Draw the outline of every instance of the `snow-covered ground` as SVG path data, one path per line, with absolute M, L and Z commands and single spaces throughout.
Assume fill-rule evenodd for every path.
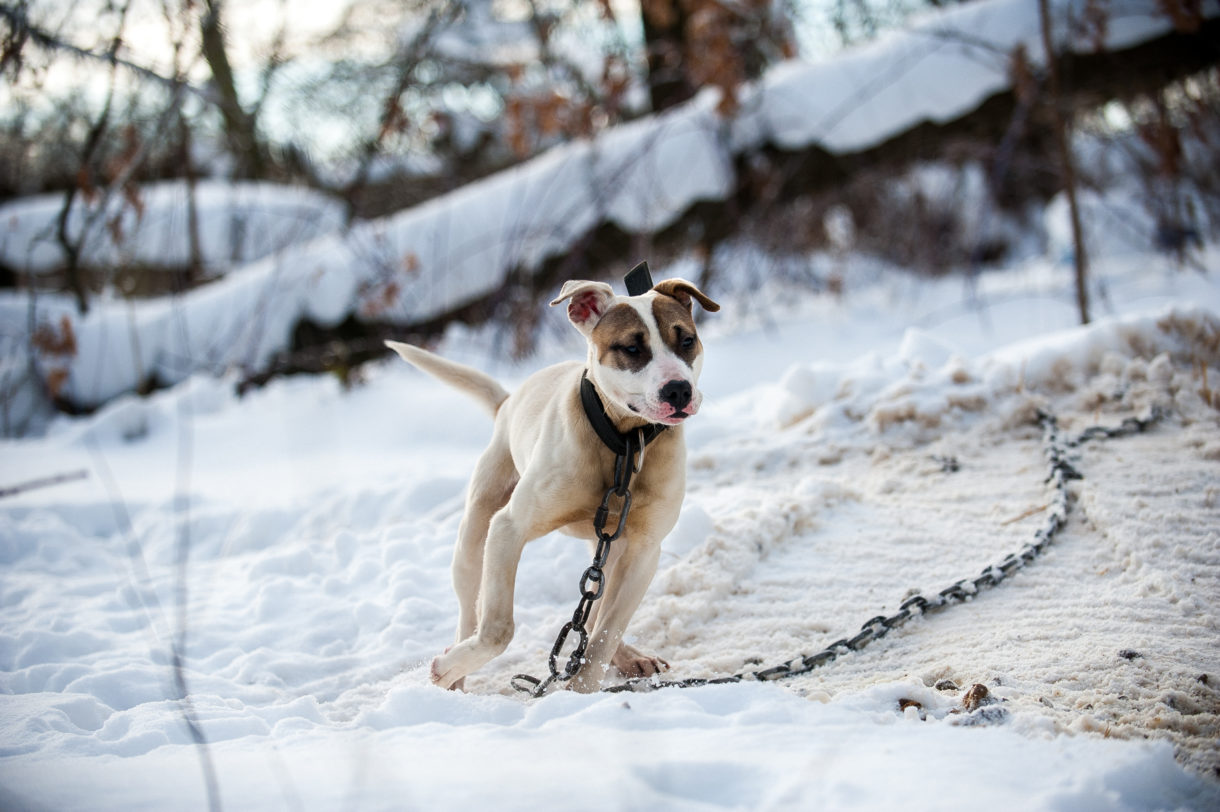
M 83 319 L 62 296 L 0 296 L 0 395 L 4 425 L 40 429 L 45 383 L 98 413 L 53 419 L 40 436 L 0 440 L 0 488 L 66 473 L 75 480 L 0 498 L 0 809 L 186 809 L 206 807 L 210 793 L 227 809 L 578 808 L 585 809 L 1218 809 L 1220 793 L 1220 249 L 1197 250 L 1189 271 L 1146 251 L 1151 237 L 1127 216 L 1128 240 L 1093 215 L 1114 210 L 1113 199 L 1087 199 L 1097 322 L 1077 329 L 1059 206 L 1015 266 L 974 279 L 929 281 L 887 271 L 857 254 L 784 260 L 845 270 L 841 297 L 781 285 L 755 247 L 729 244 L 716 259 L 724 310 L 703 320 L 705 409 L 688 425 L 689 489 L 681 516 L 629 636 L 674 664 L 670 677 L 711 677 L 779 663 L 819 650 L 916 593 L 930 594 L 1021 549 L 1042 525 L 1050 502 L 1035 410 L 1050 407 L 1068 431 L 1161 409 L 1167 415 L 1147 433 L 1083 446 L 1069 523 L 1039 560 L 961 606 L 910 624 L 799 679 L 642 693 L 556 694 L 530 701 L 508 688 L 515 672 L 542 673 L 554 634 L 572 611 L 588 548 L 554 535 L 529 546 L 519 572 L 515 641 L 458 694 L 431 687 L 426 663 L 450 642 L 457 617 L 448 564 L 468 475 L 492 428 L 478 407 L 394 360 L 369 366 L 352 390 L 327 376 L 279 380 L 238 399 L 235 378 L 284 349 L 303 315 L 330 325 L 352 314 L 410 323 L 497 289 L 510 269 L 534 269 L 603 219 L 646 233 L 732 188 L 732 154 L 764 142 L 858 150 L 920 120 L 953 118 L 1008 82 L 1003 52 L 1038 39 L 1032 3 L 995 0 L 954 9 L 827 65 L 781 67 L 743 95 L 742 111 L 726 130 L 706 93 L 682 108 L 572 144 L 412 210 L 340 233 L 332 209 L 303 234 L 290 205 L 285 243 L 208 259 L 264 257 L 182 297 L 136 302 L 103 297 Z M 450 330 L 439 350 L 516 383 L 540 365 L 585 352 L 560 311 L 548 311 L 539 357 L 519 367 L 503 362 L 496 328 Z M 5 208 L 0 253 L 33 270 L 59 262 L 46 239 L 54 200 Z M 1135 2 L 1106 30 L 1113 47 L 1156 35 L 1168 24 Z M 99 257 L 171 259 L 187 245 L 175 226 L 172 243 L 137 235 L 127 250 L 98 241 Z M 168 186 L 161 216 L 124 224 L 128 234 L 183 214 Z M 151 376 L 175 386 L 143 400 L 127 393 Z M 51 330 L 37 372 L 27 351 L 38 328 Z M 235 232 L 207 228 L 208 249 L 233 249 Z M 977 684 L 995 701 L 971 714 L 962 699 Z M 1110 189 L 1119 202 L 1138 203 L 1137 189 Z M 693 273 L 685 262 L 657 273 Z
M 1220 408 L 1220 253 L 1201 255 L 1209 275 L 1175 269 L 1164 257 L 1126 254 L 1097 264 L 1108 297 L 1092 327 L 1075 328 L 1067 269 L 1039 262 L 980 278 L 975 286 L 879 273 L 832 299 L 766 285 L 704 319 L 706 407 L 688 426 L 689 493 L 655 581 L 629 631 L 636 645 L 669 659 L 674 677 L 722 675 L 816 651 L 917 592 L 931 593 L 1020 549 L 1043 523 L 1049 498 L 1034 408 L 1049 405 L 1069 431 L 1163 407 L 1168 415 L 1147 434 L 1084 445 L 1068 525 L 1041 559 L 968 602 L 911 624 L 800 679 L 631 694 L 555 694 L 533 701 L 508 689 L 514 672 L 544 673 L 546 651 L 574 605 L 587 547 L 556 535 L 527 547 L 518 579 L 516 640 L 458 694 L 429 685 L 426 662 L 450 642 L 457 614 L 447 569 L 466 479 L 491 427 L 476 405 L 398 362 L 375 363 L 351 391 L 329 377 L 281 379 L 238 400 L 231 382 L 197 375 L 148 399 L 121 398 L 89 418 L 58 418 L 44 437 L 0 442 L 0 486 L 80 469 L 87 478 L 0 500 L 0 807 L 43 809 L 185 809 L 205 807 L 204 760 L 214 768 L 220 800 L 229 809 L 571 808 L 594 809 L 1214 809 L 1220 806 Z M 440 351 L 490 369 L 512 386 L 541 363 L 583 354 L 576 332 L 564 329 L 522 368 L 494 360 L 495 333 L 452 330 Z M 977 682 L 997 700 L 985 716 L 960 712 L 963 693 Z M 189 709 L 177 700 L 171 650 L 181 633 Z M 183 713 L 193 714 L 209 745 L 194 744 Z

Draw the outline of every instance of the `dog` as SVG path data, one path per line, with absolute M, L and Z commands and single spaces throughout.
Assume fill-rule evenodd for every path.
M 581 402 L 582 376 L 591 382 L 613 427 L 625 435 L 652 424 L 667 427 L 656 435 L 631 482 L 631 503 L 622 537 L 612 542 L 605 569 L 605 587 L 588 620 L 590 635 L 584 664 L 568 686 L 580 692 L 598 691 L 611 663 L 625 676 L 651 676 L 669 667 L 662 658 L 642 653 L 622 640 L 626 629 L 656 571 L 662 541 L 676 523 L 685 491 L 684 422 L 698 412 L 703 398 L 696 385 L 703 365 L 703 349 L 696 330 L 692 301 L 713 312 L 720 306 L 685 279 L 669 279 L 638 296 L 617 296 L 608 283 L 591 281 L 566 281 L 552 307 L 567 301 L 567 317 L 588 343 L 587 360 L 559 363 L 532 374 L 512 396 L 489 375 L 407 344 L 389 341 L 385 344 L 414 366 L 474 397 L 494 415 L 493 437 L 472 473 L 453 557 L 452 578 L 459 605 L 456 641 L 431 662 L 431 681 L 444 689 L 464 689 L 464 678 L 503 652 L 514 635 L 513 602 L 518 562 L 526 543 L 557 529 L 574 537 L 596 540 L 591 521 L 614 478 L 616 455 L 598 435 Z

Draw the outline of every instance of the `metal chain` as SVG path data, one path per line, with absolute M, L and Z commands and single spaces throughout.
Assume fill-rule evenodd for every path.
M 1038 411 L 1038 421 L 1043 431 L 1044 450 L 1049 470 L 1046 482 L 1052 484 L 1055 493 L 1046 523 L 1020 551 L 1008 554 L 1000 563 L 986 566 L 977 577 L 960 579 L 931 598 L 919 595 L 906 598 L 893 615 L 878 615 L 866 621 L 854 636 L 840 639 L 812 655 L 804 655 L 768 668 L 714 678 L 691 678 L 679 680 L 659 680 L 654 677 L 637 678 L 602 690 L 606 692 L 644 692 L 673 687 L 680 688 L 749 681 L 772 681 L 806 674 L 851 652 L 859 651 L 872 642 L 903 626 L 914 617 L 937 613 L 952 605 L 967 601 L 984 589 L 998 585 L 1013 572 L 1034 561 L 1051 543 L 1057 533 L 1065 525 L 1069 508 L 1068 481 L 1084 478 L 1068 460 L 1069 451 L 1092 439 L 1122 437 L 1141 432 L 1163 417 L 1163 412 L 1154 406 L 1144 418 L 1126 418 L 1118 427 L 1093 426 L 1071 439 L 1061 438 L 1055 416 L 1042 410 Z
M 646 692 L 664 688 L 682 688 L 749 681 L 772 681 L 806 674 L 851 652 L 857 652 L 918 616 L 935 614 L 952 605 L 966 602 L 984 589 L 999 585 L 1013 572 L 1033 562 L 1051 544 L 1056 534 L 1065 525 L 1069 508 L 1068 481 L 1083 478 L 1069 460 L 1069 451 L 1091 440 L 1120 437 L 1142 432 L 1163 417 L 1163 411 L 1154 406 L 1145 417 L 1124 419 L 1118 427 L 1091 426 L 1073 438 L 1061 438 L 1056 417 L 1040 409 L 1038 415 L 1049 472 L 1045 481 L 1055 488 L 1046 523 L 1022 549 L 983 569 L 977 577 L 960 579 L 930 598 L 918 594 L 903 600 L 895 614 L 875 616 L 864 622 L 855 636 L 839 639 L 812 655 L 802 655 L 772 667 L 713 678 L 662 680 L 652 677 L 630 679 L 621 684 L 604 688 L 604 692 Z M 622 535 L 631 503 L 629 484 L 632 473 L 638 471 L 643 459 L 643 437 L 636 446 L 629 440 L 626 454 L 616 456 L 614 484 L 606 491 L 593 522 L 598 541 L 593 561 L 580 580 L 581 599 L 570 622 L 564 624 L 551 650 L 548 661 L 550 675 L 542 680 L 524 673 L 513 676 L 511 686 L 536 698 L 544 695 L 556 681 L 568 681 L 580 671 L 589 639 L 585 626 L 595 601 L 601 597 L 605 584 L 604 570 L 611 543 Z M 604 532 L 613 495 L 622 499 L 617 526 L 612 534 Z M 562 673 L 558 672 L 558 656 L 572 631 L 579 637 Z
M 516 690 L 538 697 L 544 695 L 556 681 L 567 681 L 575 677 L 584 663 L 589 637 L 586 625 L 594 604 L 603 594 L 606 581 L 604 569 L 609 555 L 611 543 L 623 534 L 631 505 L 630 481 L 633 473 L 639 473 L 644 461 L 645 438 L 642 431 L 633 436 L 627 434 L 625 452 L 616 456 L 613 485 L 607 489 L 594 516 L 593 525 L 597 542 L 592 563 L 582 574 L 579 584 L 581 597 L 570 621 L 564 624 L 555 640 L 548 658 L 549 676 L 541 680 L 526 674 L 515 674 L 510 683 Z M 577 634 L 577 641 L 561 674 L 557 666 L 560 653 L 571 633 Z M 616 528 L 611 534 L 604 531 L 611 511 L 610 506 L 613 496 L 621 500 Z

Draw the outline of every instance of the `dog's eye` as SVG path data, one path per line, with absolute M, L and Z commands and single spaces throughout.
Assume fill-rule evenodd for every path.
M 620 350 L 630 356 L 638 356 L 641 351 L 640 347 L 636 344 L 631 344 L 629 345 L 624 345 L 619 348 Z
M 682 339 L 680 345 L 682 350 L 689 350 L 694 348 L 697 339 L 692 335 L 688 335 Z

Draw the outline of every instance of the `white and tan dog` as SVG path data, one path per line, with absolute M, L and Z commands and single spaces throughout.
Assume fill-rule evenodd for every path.
M 580 394 L 582 373 L 593 383 L 615 428 L 625 434 L 652 423 L 667 426 L 647 448 L 646 463 L 631 482 L 632 501 L 623 536 L 612 543 L 606 567 L 606 589 L 589 619 L 590 639 L 585 665 L 569 685 L 578 691 L 597 691 L 610 662 L 628 676 L 650 676 L 669 665 L 622 642 L 625 630 L 656 570 L 661 544 L 677 520 L 685 488 L 685 449 L 681 424 L 699 410 L 702 396 L 696 385 L 702 366 L 702 349 L 692 315 L 692 299 L 711 312 L 720 307 L 689 282 L 671 278 L 640 296 L 616 296 L 608 283 L 567 281 L 552 306 L 567 300 L 569 320 L 588 339 L 588 361 L 559 363 L 535 373 L 511 396 L 490 376 L 407 344 L 387 342 L 404 360 L 480 400 L 495 416 L 493 436 L 470 481 L 453 560 L 453 581 L 460 605 L 456 643 L 431 662 L 431 681 L 445 688 L 462 688 L 465 677 L 504 651 L 514 634 L 513 599 L 518 562 L 526 543 L 554 530 L 593 540 L 592 518 L 613 479 L 615 455 L 599 438 L 582 407 Z M 612 514 L 608 526 L 613 529 L 619 517 Z

